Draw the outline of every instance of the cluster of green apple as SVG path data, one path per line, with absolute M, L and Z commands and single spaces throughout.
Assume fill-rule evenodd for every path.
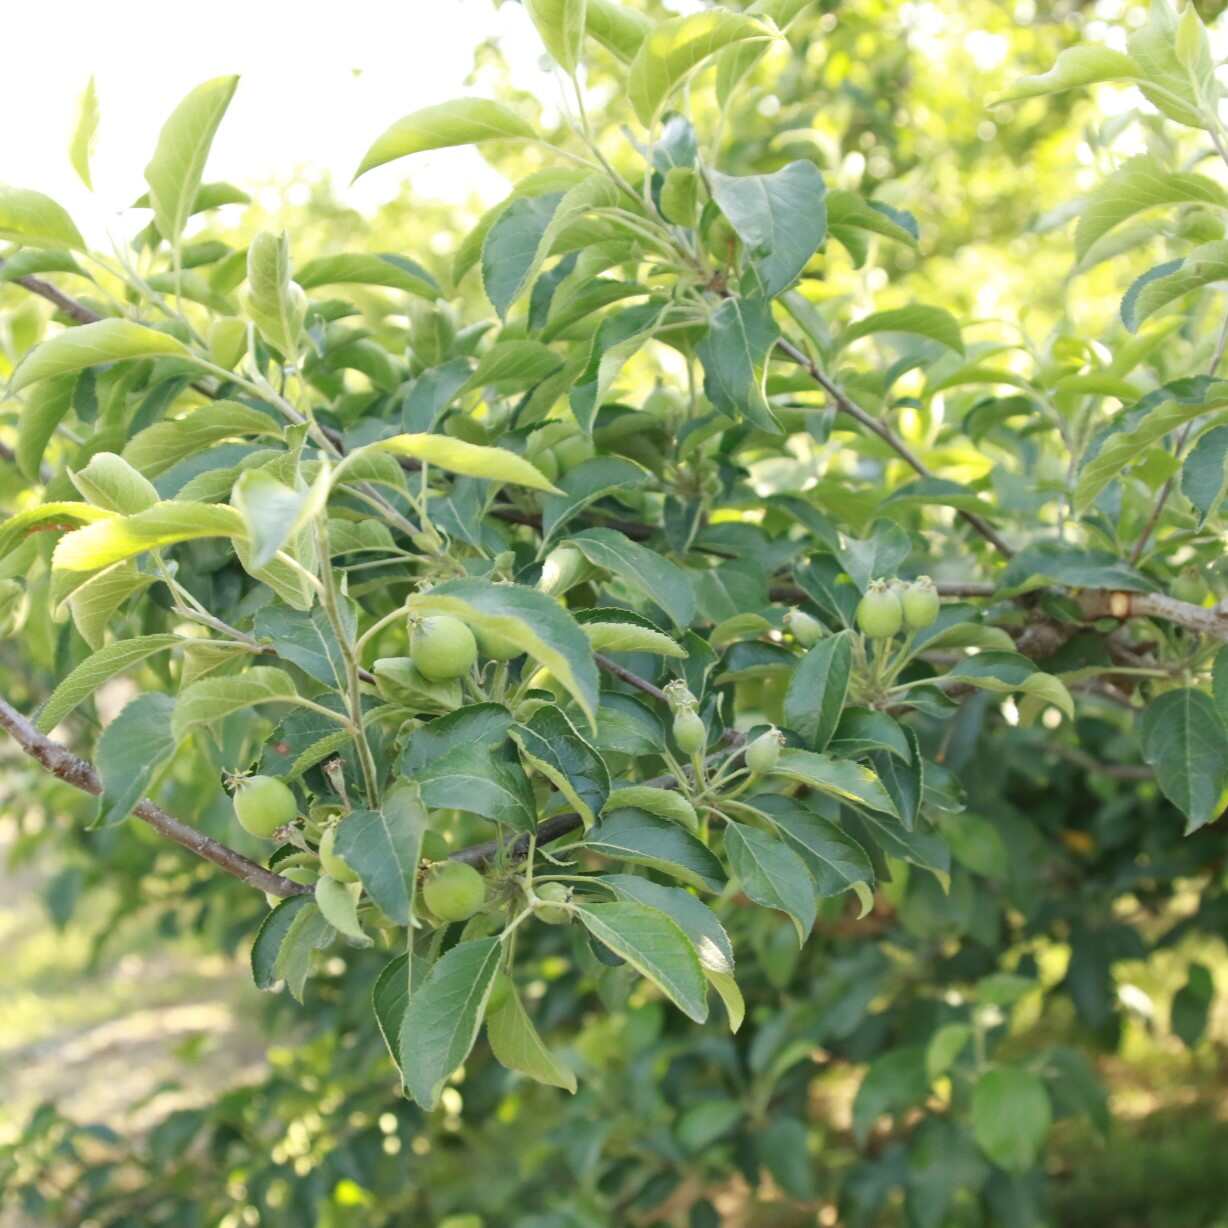
M 922 630 L 934 624 L 940 609 L 940 599 L 935 586 L 928 575 L 909 582 L 896 578 L 872 581 L 857 607 L 856 616 L 859 629 L 869 639 L 889 639 L 902 630 L 915 631 Z

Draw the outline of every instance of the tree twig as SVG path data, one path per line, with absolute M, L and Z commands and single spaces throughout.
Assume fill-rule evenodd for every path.
M 143 799 L 134 806 L 132 813 L 168 839 L 251 886 L 281 898 L 310 893 L 313 888 L 295 883 L 263 867 L 213 838 L 178 820 L 147 799 Z M 28 719 L 0 697 L 0 728 L 6 729 L 22 750 L 50 773 L 83 792 L 97 796 L 103 789 L 94 765 L 76 755 L 67 748 L 41 734 Z
M 838 410 L 846 414 L 882 440 L 921 477 L 930 478 L 934 476 L 933 472 L 886 423 L 866 411 L 833 382 L 801 349 L 787 339 L 781 338 L 776 343 L 777 350 L 802 367 L 807 373 L 826 393 Z M 988 522 L 975 513 L 960 509 L 957 514 L 984 539 L 1006 558 L 1012 558 L 1014 551 Z
M 494 840 L 472 845 L 451 854 L 450 859 L 481 867 L 493 860 L 501 853 L 510 860 L 521 860 L 529 853 L 530 837 L 526 833 L 510 845 Z M 537 826 L 534 846 L 539 847 L 560 838 L 584 825 L 582 817 L 577 812 L 567 812 L 550 817 Z M 721 749 L 709 756 L 706 762 L 710 765 L 720 762 L 730 750 L 737 750 L 745 744 L 746 736 L 737 730 L 728 730 L 721 740 Z M 679 782 L 673 774 L 667 774 L 641 782 L 643 786 L 670 789 L 676 788 Z
M 1162 486 L 1154 507 L 1130 554 L 1130 563 L 1135 565 L 1139 561 L 1164 509 L 1175 483 L 1175 475 L 1169 477 Z M 1228 343 L 1228 313 L 1222 324 L 1214 354 L 1207 373 L 1214 377 L 1223 360 Z M 1179 458 L 1194 425 L 1195 419 L 1186 423 L 1177 439 L 1174 455 Z M 1217 138 L 1217 147 L 1224 153 L 1223 145 Z
M 594 658 L 598 667 L 622 681 L 662 702 L 668 702 L 668 698 L 663 690 L 604 655 L 600 653 L 594 653 Z

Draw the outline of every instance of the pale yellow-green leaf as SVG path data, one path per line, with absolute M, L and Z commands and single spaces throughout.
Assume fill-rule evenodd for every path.
M 434 149 L 479 143 L 487 140 L 512 138 L 531 139 L 535 136 L 534 130 L 525 120 L 500 103 L 481 99 L 460 99 L 421 109 L 403 117 L 386 130 L 367 151 L 355 175 L 355 179 L 374 167 L 408 155 Z
M 0 239 L 30 246 L 43 247 L 84 249 L 85 243 L 68 213 L 56 202 L 42 193 L 0 183 Z
M 726 1009 L 731 1033 L 738 1032 L 745 1017 L 745 1001 L 732 973 L 718 971 L 705 966 L 702 971 L 720 997 Z
M 227 506 L 167 501 L 130 516 L 111 516 L 65 535 L 57 545 L 52 558 L 53 570 L 91 571 L 140 554 L 146 551 L 193 539 L 217 536 L 241 538 L 246 534 L 243 519 L 238 511 Z
M 554 494 L 560 493 L 533 464 L 522 457 L 503 448 L 476 445 L 449 436 L 420 433 L 399 435 L 370 445 L 362 451 L 381 451 L 425 462 L 449 472 L 500 482 L 515 484 Z M 338 473 L 345 467 L 340 465 Z
M 177 106 L 162 128 L 153 157 L 144 171 L 159 231 L 173 246 L 178 244 L 184 225 L 193 208 L 212 141 L 238 84 L 238 76 L 221 76 L 205 82 L 193 89 Z
M 91 76 L 79 100 L 77 118 L 69 150 L 70 163 L 85 185 L 92 190 L 92 183 L 90 163 L 100 117 L 95 78 Z
M 774 36 L 769 29 L 751 18 L 722 9 L 714 9 L 665 20 L 655 26 L 644 39 L 630 67 L 627 83 L 627 94 L 638 117 L 645 126 L 652 125 L 672 92 L 707 59 L 728 46 L 750 40 L 765 40 Z
M 75 472 L 69 471 L 69 476 L 80 494 L 91 504 L 124 515 L 133 514 L 147 509 L 160 501 L 153 485 L 129 463 L 112 452 L 101 452 L 95 454 L 84 468 Z
M 677 791 L 646 785 L 632 785 L 612 790 L 603 809 L 603 813 L 627 807 L 634 807 L 677 823 L 692 832 L 698 832 L 698 818 L 694 806 Z
M 243 297 L 244 309 L 265 341 L 291 362 L 297 357 L 307 308 L 306 295 L 300 286 L 290 279 L 291 268 L 288 237 L 283 233 L 279 236 L 265 232 L 256 236 L 248 248 L 247 263 L 248 288 Z
M 548 1050 L 526 1012 L 517 992 L 514 987 L 500 1008 L 488 1016 L 486 1021 L 487 1033 L 492 1052 L 502 1065 L 542 1083 L 575 1093 L 577 1086 L 575 1074 L 565 1066 Z
M 688 654 L 678 643 L 662 632 L 633 623 L 613 619 L 609 621 L 594 621 L 582 623 L 582 628 L 595 651 L 606 652 L 646 652 L 678 659 L 685 658 Z
M 17 392 L 43 379 L 81 370 L 98 364 L 134 358 L 176 357 L 191 358 L 190 351 L 176 338 L 143 325 L 120 319 L 106 319 L 66 330 L 43 342 L 23 358 L 12 376 L 10 391 Z
M 586 25 L 586 0 L 524 0 L 525 7 L 551 57 L 568 73 L 574 75 L 581 55 Z

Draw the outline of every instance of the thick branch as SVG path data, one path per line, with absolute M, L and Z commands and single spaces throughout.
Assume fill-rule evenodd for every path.
M 163 836 L 251 886 L 281 898 L 308 893 L 313 889 L 293 882 L 263 867 L 207 835 L 173 817 L 149 800 L 143 799 L 133 808 L 133 814 L 151 826 Z M 46 770 L 79 790 L 96 796 L 101 793 L 101 783 L 94 767 L 60 744 L 42 735 L 27 718 L 0 698 L 0 726 L 9 732 L 25 754 L 36 760 Z
M 47 281 L 34 276 L 25 276 L 14 279 L 15 283 L 52 303 L 62 312 L 79 323 L 85 324 L 99 321 L 102 317 L 84 304 L 64 293 Z
M 866 411 L 849 397 L 799 348 L 782 337 L 775 348 L 803 368 L 807 373 L 827 394 L 838 410 L 850 416 L 865 428 L 878 436 L 921 477 L 934 477 L 933 472 L 888 425 Z M 1014 551 L 988 522 L 975 513 L 960 509 L 958 515 L 1006 558 L 1012 558 Z
M 1110 617 L 1124 621 L 1134 617 L 1156 618 L 1171 622 L 1190 630 L 1219 640 L 1228 641 L 1228 611 L 1217 606 L 1210 608 L 1178 600 L 1163 594 L 1100 590 L 1085 590 L 1078 596 L 1084 616 L 1090 619 Z

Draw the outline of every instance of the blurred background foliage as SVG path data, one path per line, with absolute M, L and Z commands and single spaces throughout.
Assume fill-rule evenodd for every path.
M 1209 1228 L 1226 1223 L 1222 1162 L 1228 1143 L 1228 1011 L 1214 989 L 1228 984 L 1228 909 L 1221 829 L 1208 828 L 1194 852 L 1150 782 L 1111 779 L 1042 752 L 1043 731 L 986 723 L 987 697 L 969 702 L 940 749 L 937 725 L 921 735 L 969 787 L 969 813 L 993 819 L 965 831 L 949 896 L 927 875 L 898 874 L 864 922 L 833 900 L 800 954 L 785 921 L 755 909 L 729 920 L 746 972 L 747 1024 L 736 1037 L 697 1027 L 601 969 L 567 931 L 537 926 L 523 956 L 547 997 L 541 1030 L 570 1017 L 582 1088 L 574 1098 L 521 1080 L 490 1061 L 481 1045 L 433 1118 L 401 1099 L 367 1002 L 382 954 L 349 950 L 310 985 L 307 1008 L 251 989 L 243 962 L 264 903 L 247 888 L 210 871 L 138 824 L 85 832 L 89 801 L 0 746 L 0 853 L 7 864 L 0 908 L 5 967 L 0 1005 L 0 1185 L 7 1194 L 4 1224 L 427 1226 L 442 1228 L 581 1228 L 615 1224 L 929 1226 L 1102 1225 L 1114 1228 Z M 1064 47 L 1129 27 L 1145 10 L 1124 0 L 824 0 L 811 6 L 743 87 L 734 120 L 724 123 L 719 166 L 732 174 L 769 171 L 798 156 L 816 159 L 827 182 L 911 211 L 921 222 L 921 254 L 888 244 L 862 269 L 840 250 L 806 292 L 816 301 L 882 309 L 907 301 L 946 303 L 979 341 L 1027 336 L 1038 351 L 1066 334 L 1113 341 L 1121 289 L 1165 253 L 1163 230 L 1113 263 L 1075 269 L 1066 206 L 1125 156 L 1171 140 L 1122 90 L 1070 93 L 990 110 L 986 103 L 1020 75 L 1044 71 Z M 997 970 L 1033 976 L 1039 987 L 1001 1005 L 991 1029 L 1007 1054 L 1040 1053 L 1059 1115 L 1042 1180 L 1020 1179 L 989 1191 L 988 1212 L 957 1188 L 982 1161 L 942 1120 L 943 1105 L 886 1089 L 864 1146 L 854 1142 L 854 1105 L 868 1063 L 966 1012 L 952 986 Z M 256 231 L 286 227 L 299 263 L 326 251 L 381 250 L 411 255 L 449 283 L 453 253 L 492 200 L 445 206 L 408 181 L 397 199 L 367 218 L 347 208 L 342 186 L 311 181 L 305 201 L 282 182 L 245 210 L 225 209 L 194 237 L 239 244 Z M 168 809 L 255 853 L 233 819 L 212 763 L 184 756 L 166 783 Z M 33 625 L 0 646 L 9 699 L 28 710 L 61 673 L 58 627 Z M 472 86 L 560 124 L 548 72 L 525 76 L 490 42 L 476 46 Z M 40 335 L 48 305 L 0 286 L 0 346 L 11 361 Z M 602 117 L 617 89 L 599 54 L 589 77 L 592 118 L 615 165 L 627 161 L 627 134 Z M 537 149 L 485 146 L 485 157 L 512 182 L 541 165 Z M 1079 743 L 1092 758 L 1114 762 L 1116 728 L 1084 717 Z M 454 288 L 462 316 L 477 320 L 489 310 L 474 275 Z M 723 123 L 699 85 L 690 100 L 698 126 Z M 388 297 L 356 293 L 377 334 Z M 12 511 L 21 487 L 0 464 L 0 504 Z M 635 373 L 644 393 L 661 372 L 645 360 Z M 100 694 L 100 716 L 128 696 Z M 606 1010 L 582 1013 L 595 986 Z M 1199 4 L 1209 22 L 1222 5 Z

